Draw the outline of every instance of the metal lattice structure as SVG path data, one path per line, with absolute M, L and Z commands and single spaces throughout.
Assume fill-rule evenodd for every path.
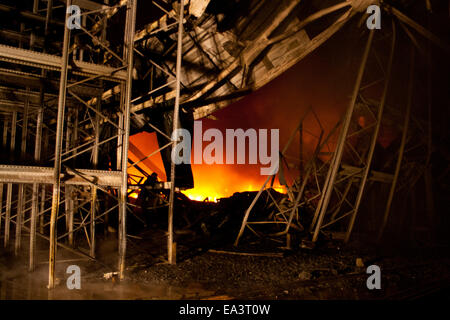
M 127 202 L 128 194 L 134 190 L 142 180 L 128 175 L 127 171 L 132 167 L 147 175 L 138 165 L 141 161 L 177 143 L 147 120 L 148 125 L 168 138 L 168 144 L 141 160 L 133 162 L 128 159 L 128 154 L 131 118 L 140 125 L 143 118 L 132 110 L 133 102 L 141 98 L 132 96 L 132 82 L 135 71 L 133 60 L 135 55 L 140 53 L 135 47 L 136 36 L 135 27 L 137 0 L 117 1 L 108 6 L 89 1 L 64 1 L 60 4 L 35 0 L 32 13 L 23 13 L 31 16 L 31 25 L 37 21 L 46 25 L 38 36 L 30 27 L 29 42 L 25 42 L 11 31 L 6 37 L 10 44 L 0 44 L 0 59 L 4 64 L 2 71 L 7 86 L 0 88 L 2 95 L 3 147 L 10 150 L 9 164 L 1 165 L 0 199 L 2 206 L 0 220 L 3 224 L 4 248 L 10 248 L 11 225 L 15 226 L 14 246 L 16 255 L 20 253 L 22 242 L 22 230 L 30 234 L 29 255 L 29 270 L 35 270 L 36 236 L 49 241 L 49 288 L 54 287 L 55 276 L 56 252 L 58 247 L 87 259 L 96 260 L 96 224 L 104 223 L 107 234 L 106 222 L 111 214 L 118 215 L 118 271 L 120 278 L 124 277 L 126 249 L 126 215 L 133 212 L 131 204 Z M 169 83 L 175 85 L 175 92 L 180 92 L 183 15 L 185 10 L 178 10 L 176 38 L 178 43 L 176 53 L 176 71 Z M 123 13 L 123 42 L 113 45 L 108 36 L 112 18 Z M 175 168 L 171 167 L 171 181 L 160 186 L 171 191 L 168 200 L 169 220 L 173 217 Z M 170 220 L 168 240 L 169 263 L 174 263 L 172 225 Z M 80 20 L 71 20 L 71 4 L 80 7 Z M 177 94 L 174 105 L 174 128 L 178 127 L 177 118 L 180 102 Z M 51 47 L 46 47 L 51 29 L 63 39 L 53 40 Z M 18 128 L 23 136 L 19 144 L 16 137 Z M 27 82 L 25 90 L 16 88 L 21 85 L 24 78 Z M 33 144 L 34 158 L 27 157 Z M 154 63 L 161 71 L 165 69 Z M 185 8 L 182 0 L 179 7 Z M 66 231 L 61 231 L 62 224 Z
M 27 231 L 30 235 L 29 254 L 30 258 L 29 269 L 33 270 L 35 266 L 36 236 L 49 240 L 49 287 L 54 287 L 56 252 L 58 246 L 95 260 L 96 244 L 95 225 L 115 210 L 119 212 L 119 273 L 123 276 L 126 245 L 125 221 L 127 205 L 128 178 L 127 174 L 131 89 L 133 66 L 133 42 L 136 7 L 136 1 L 122 1 L 112 6 L 101 5 L 88 1 L 75 1 L 81 10 L 81 24 L 77 24 L 72 28 L 63 22 L 71 18 L 70 0 L 63 6 L 68 8 L 66 18 L 62 20 L 63 38 L 57 42 L 62 49 L 61 55 L 47 52 L 47 46 L 39 46 L 32 28 L 29 43 L 20 42 L 18 47 L 1 45 L 1 61 L 8 62 L 9 70 L 3 69 L 4 73 L 26 77 L 32 84 L 39 83 L 37 92 L 29 87 L 24 90 L 4 89 L 5 95 L 20 96 L 23 100 L 23 108 L 4 116 L 3 140 L 9 142 L 11 153 L 20 146 L 21 158 L 11 154 L 12 162 L 23 162 L 24 165 L 2 165 L 2 183 L 7 183 L 4 216 L 4 246 L 9 247 L 11 223 L 15 225 L 15 254 L 19 253 L 22 240 L 21 231 Z M 106 37 L 108 19 L 119 10 L 125 10 L 126 16 L 123 31 L 124 37 L 121 51 L 111 49 Z M 46 12 L 44 36 L 48 35 L 54 9 L 52 1 L 42 2 L 35 0 L 34 13 Z M 102 104 L 101 99 L 104 88 L 118 83 L 121 87 L 117 106 Z M 88 250 L 77 249 L 75 241 L 79 232 L 84 232 Z M 101 148 L 114 148 L 117 152 L 116 158 L 109 161 L 100 153 Z M 30 145 L 34 147 L 34 159 L 24 159 Z M 57 226 L 61 219 L 65 219 L 65 232 L 58 231 Z M 19 126 L 22 136 L 20 143 L 16 143 L 16 131 Z M 18 188 L 17 200 L 12 201 L 14 188 Z M 59 89 L 55 92 L 57 81 L 55 74 L 59 74 Z M 53 167 L 40 166 L 53 163 Z M 49 84 L 45 83 L 47 78 L 52 79 Z M 49 227 L 49 236 L 44 234 Z
M 96 226 L 118 216 L 118 274 L 124 278 L 127 236 L 126 223 L 127 214 L 133 214 L 133 205 L 127 201 L 130 193 L 145 186 L 142 178 L 127 174 L 132 167 L 147 176 L 140 163 L 160 152 L 169 158 L 179 141 L 169 133 L 182 126 L 184 120 L 202 119 L 268 83 L 301 60 L 329 39 L 354 17 L 360 15 L 372 1 L 339 1 L 329 7 L 318 1 L 315 13 L 304 9 L 300 0 L 260 1 L 252 0 L 248 14 L 237 15 L 233 28 L 226 29 L 218 19 L 219 14 L 207 10 L 210 0 L 152 1 L 153 7 L 159 10 L 154 21 L 136 32 L 136 15 L 138 0 L 112 0 L 103 2 L 84 0 L 34 0 L 32 7 L 0 5 L 0 11 L 19 17 L 18 24 L 0 31 L 0 118 L 3 153 L 0 158 L 0 228 L 4 249 L 13 249 L 17 256 L 24 246 L 24 232 L 29 234 L 29 270 L 35 270 L 37 237 L 49 242 L 49 288 L 54 287 L 57 247 L 87 259 L 96 260 Z M 300 175 L 290 182 L 284 180 L 288 199 L 282 203 L 272 197 L 267 184 L 276 177 L 269 177 L 246 213 L 236 244 L 247 226 L 254 231 L 252 224 L 276 224 L 284 228 L 273 236 L 287 236 L 292 228 L 302 229 L 302 210 L 307 207 L 314 212 L 313 221 L 308 228 L 314 241 L 325 227 L 349 218 L 346 237 L 348 241 L 367 184 L 379 182 L 393 185 L 384 214 L 387 218 L 399 175 L 403 154 L 408 151 L 408 135 L 403 135 L 395 173 L 370 170 L 379 126 L 386 109 L 386 97 L 394 50 L 396 29 L 394 23 L 389 35 L 391 42 L 391 57 L 381 79 L 368 79 L 368 83 L 362 83 L 375 31 L 370 33 L 350 105 L 344 118 L 332 131 L 315 137 L 316 146 L 313 158 L 299 161 Z M 168 263 L 176 263 L 173 227 L 175 192 L 190 185 L 182 181 L 185 168 L 166 160 L 167 181 L 157 183 L 157 190 L 165 189 L 164 206 L 168 206 Z M 144 131 L 157 132 L 160 148 L 134 162 L 128 159 L 129 135 Z M 415 44 L 415 37 L 408 28 L 413 29 L 433 43 L 448 50 L 448 46 L 428 31 L 394 8 L 384 5 L 384 10 L 395 17 Z M 262 193 L 266 193 L 277 209 L 267 221 L 249 221 L 252 208 Z M 385 83 L 383 95 L 377 102 L 364 97 L 363 91 L 379 81 Z M 303 120 L 312 116 L 320 127 L 320 121 L 312 108 L 304 116 L 285 149 L 286 151 L 296 134 L 303 135 Z M 361 129 L 355 121 L 356 113 L 368 114 L 369 125 Z M 366 140 L 365 148 L 356 151 L 349 141 L 356 136 Z M 329 140 L 339 128 L 340 136 L 335 151 L 328 147 Z M 325 26 L 317 33 L 308 33 L 307 26 L 321 21 Z M 80 8 L 80 20 L 73 20 L 72 4 Z M 282 159 L 285 165 L 290 160 L 283 150 Z M 409 115 L 403 126 L 406 133 L 409 123 Z
M 414 93 L 414 66 L 416 62 L 415 51 L 421 48 L 405 23 L 438 45 L 437 39 L 394 8 L 386 6 L 387 11 L 393 13 L 391 30 L 372 30 L 368 32 L 368 37 L 349 105 L 343 118 L 326 135 L 320 122 L 312 109 L 305 114 L 285 147 L 280 153 L 280 173 L 268 177 L 245 213 L 242 224 L 234 244 L 237 246 L 246 229 L 258 236 L 264 236 L 280 243 L 280 236 L 287 236 L 286 243 L 290 247 L 290 232 L 306 232 L 305 238 L 316 242 L 325 229 L 334 230 L 336 235 L 347 243 L 350 238 L 367 185 L 381 184 L 389 190 L 386 197 L 380 194 L 377 201 L 383 201 L 385 205 L 378 234 L 379 241 L 387 224 L 395 192 L 407 186 L 412 188 L 428 169 L 413 173 L 420 167 L 425 168 L 429 166 L 431 142 L 417 137 L 421 134 L 430 135 L 430 131 L 426 132 L 416 123 L 420 122 L 412 113 L 412 105 Z M 396 51 L 398 24 L 412 44 L 409 72 L 405 76 L 408 87 L 405 93 L 404 109 L 387 105 L 394 55 Z M 401 125 L 401 138 L 397 151 L 390 155 L 381 171 L 372 166 L 381 124 L 387 119 L 396 119 Z M 293 159 L 285 155 L 297 133 L 301 141 L 307 115 L 314 116 L 321 130 L 320 136 L 314 136 L 316 145 L 314 154 L 305 163 L 300 150 L 300 159 Z M 266 202 L 266 208 L 270 208 L 270 215 L 263 220 L 252 219 L 252 212 L 258 200 Z M 277 177 L 287 190 L 286 197 L 274 198 L 272 184 Z M 371 87 L 382 85 L 383 89 L 378 99 L 366 96 Z M 290 168 L 297 168 L 299 175 L 290 182 L 285 177 Z M 330 150 L 328 142 L 338 128 L 339 136 L 334 149 Z M 408 153 L 415 149 L 424 150 L 424 156 L 419 158 Z M 277 227 L 270 232 L 266 230 L 258 230 L 257 226 L 273 225 Z M 383 62 L 376 50 L 384 49 L 388 58 Z M 421 59 L 427 59 L 429 54 L 421 51 Z M 309 222 L 307 212 L 313 214 Z M 369 63 L 373 68 L 367 71 Z

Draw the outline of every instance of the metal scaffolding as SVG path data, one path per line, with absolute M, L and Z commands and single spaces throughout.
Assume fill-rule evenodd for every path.
M 210 1 L 172 1 L 171 5 L 152 2 L 161 12 L 156 20 L 135 32 L 137 0 L 109 0 L 102 4 L 87 0 L 34 0 L 31 10 L 0 5 L 1 12 L 15 12 L 21 19 L 17 29 L 0 30 L 0 132 L 3 153 L 0 157 L 0 233 L 4 248 L 19 255 L 28 244 L 29 270 L 35 270 L 37 241 L 41 239 L 49 243 L 49 289 L 54 287 L 58 248 L 85 259 L 96 260 L 97 226 L 117 216 L 118 265 L 110 268 L 124 278 L 127 238 L 127 217 L 137 205 L 128 202 L 128 196 L 137 189 L 144 188 L 143 178 L 128 174 L 134 167 L 145 176 L 149 175 L 139 165 L 157 153 L 177 150 L 178 137 L 166 133 L 182 127 L 180 114 L 187 110 L 196 120 L 207 116 L 266 84 L 294 65 L 330 38 L 360 11 L 361 1 L 345 1 L 298 19 L 300 0 L 284 1 L 281 7 L 270 1 L 262 1 L 239 22 L 241 40 L 235 34 L 219 32 L 215 15 L 204 13 Z M 314 242 L 325 228 L 345 221 L 345 241 L 349 240 L 367 184 L 376 182 L 391 185 L 384 216 L 384 225 L 388 219 L 394 191 L 398 188 L 399 170 L 411 143 L 408 133 L 415 124 L 410 123 L 413 84 L 411 79 L 407 116 L 403 125 L 403 134 L 394 173 L 372 170 L 371 166 L 381 122 L 388 106 L 386 102 L 392 70 L 398 21 L 412 42 L 416 42 L 408 27 L 448 51 L 448 45 L 396 9 L 385 5 L 384 10 L 396 18 L 387 36 L 377 40 L 378 31 L 370 31 L 349 106 L 344 117 L 330 132 L 326 132 L 313 108 L 304 114 L 281 154 L 279 180 L 286 189 L 288 200 L 275 198 L 271 189 L 276 176 L 269 176 L 246 212 L 235 245 L 247 228 L 260 236 L 257 226 L 273 224 L 282 228 L 269 237 L 289 236 L 292 229 L 309 232 Z M 179 182 L 175 163 L 171 162 L 166 182 L 158 182 L 158 190 L 164 190 L 163 206 L 168 208 L 167 263 L 176 263 L 176 246 L 173 229 L 175 201 Z M 135 127 L 142 131 L 155 131 L 164 142 L 159 148 L 133 162 L 128 157 L 128 150 L 134 148 L 129 139 Z M 302 138 L 306 131 L 305 119 L 312 117 L 321 131 L 314 139 L 316 144 L 313 157 L 303 160 Z M 268 220 L 254 222 L 250 217 L 254 206 L 264 194 L 274 209 Z M 371 49 L 373 44 L 391 39 L 389 57 L 385 67 Z M 370 59 L 382 69 L 380 79 L 368 79 L 365 84 L 366 67 Z M 287 151 L 298 134 L 300 138 L 300 157 L 292 166 Z M 378 102 L 364 97 L 364 90 L 381 83 L 385 86 Z M 304 29 L 320 19 L 328 19 L 324 30 L 310 37 Z M 152 118 L 154 109 L 169 115 L 171 128 L 161 128 L 161 120 Z M 273 5 L 273 19 L 267 23 L 262 4 Z M 298 167 L 300 174 L 291 181 L 286 180 L 287 168 Z M 368 126 L 359 127 L 355 116 L 358 112 L 367 115 Z M 302 214 L 305 209 L 313 212 L 312 222 L 306 227 Z M 133 89 L 134 80 L 139 72 L 146 88 Z M 357 150 L 349 140 L 363 138 L 362 149 Z M 72 4 L 80 8 L 80 19 L 73 19 Z M 340 137 L 334 149 L 330 142 L 338 132 Z M 29 234 L 29 242 L 25 245 L 23 232 Z M 256 26 L 251 26 L 251 19 L 256 19 Z
M 394 9 L 392 20 L 392 28 L 388 29 L 368 31 L 368 38 L 362 57 L 349 105 L 343 117 L 329 132 L 325 132 L 313 108 L 308 109 L 280 154 L 280 170 L 278 174 L 268 177 L 246 211 L 239 231 L 234 244 L 237 246 L 246 229 L 260 237 L 266 237 L 278 242 L 283 242 L 279 237 L 286 237 L 286 247 L 290 246 L 290 231 L 302 232 L 314 243 L 327 228 L 338 238 L 348 242 L 352 233 L 361 203 L 367 186 L 376 183 L 386 186 L 389 190 L 387 196 L 378 195 L 378 202 L 386 201 L 385 209 L 378 233 L 379 242 L 387 223 L 395 191 L 398 190 L 400 170 L 406 171 L 406 166 L 402 167 L 402 159 L 408 156 L 407 151 L 417 148 L 428 149 L 425 143 L 411 139 L 412 134 L 422 131 L 416 126 L 410 127 L 412 102 L 414 91 L 414 53 L 417 49 L 413 44 L 408 78 L 404 81 L 409 83 L 406 95 L 401 140 L 397 151 L 390 155 L 384 170 L 374 169 L 372 165 L 381 125 L 385 115 L 397 39 L 397 25 L 401 25 L 407 37 L 412 37 L 411 32 L 401 23 L 408 21 L 410 26 L 425 35 L 432 41 L 439 44 L 434 36 Z M 312 135 L 316 145 L 315 150 L 308 160 L 303 159 L 302 144 L 305 127 L 304 120 L 313 116 L 321 130 L 320 134 Z M 258 201 L 265 202 L 265 208 L 269 208 L 271 213 L 263 220 L 250 218 Z M 286 154 L 296 136 L 300 138 L 300 159 L 293 159 Z M 274 195 L 273 183 L 277 177 L 286 190 L 286 197 L 278 197 Z M 372 87 L 381 85 L 383 89 L 378 99 L 369 98 L 366 94 Z M 412 179 L 409 172 L 404 172 L 403 184 L 413 186 L 420 176 Z M 337 130 L 339 134 L 335 147 L 330 149 L 329 142 Z M 424 164 L 426 158 L 408 161 L 418 168 Z M 390 48 L 386 54 L 388 58 L 383 62 L 378 53 L 383 48 Z M 298 173 L 289 173 L 295 176 L 290 183 L 287 178 L 290 168 L 296 168 Z M 393 112 L 399 112 L 390 107 L 389 116 L 394 119 Z M 386 166 L 394 163 L 395 167 L 392 173 Z M 269 232 L 265 229 L 268 225 L 276 226 Z M 366 68 L 370 63 L 371 68 L 369 73 Z M 362 117 L 364 125 L 359 124 Z M 374 42 L 379 46 L 374 49 Z M 392 8 L 386 7 L 389 12 Z M 417 45 L 416 41 L 411 43 Z
M 35 269 L 36 236 L 49 241 L 49 288 L 55 287 L 55 270 L 57 246 L 88 259 L 95 259 L 96 247 L 95 225 L 106 218 L 112 212 L 117 211 L 119 215 L 119 255 L 118 268 L 121 279 L 124 274 L 126 246 L 126 221 L 128 185 L 127 173 L 131 94 L 136 7 L 136 0 L 121 1 L 111 6 L 88 1 L 68 1 L 64 1 L 65 21 L 69 21 L 72 14 L 70 5 L 75 4 L 81 8 L 80 22 L 71 27 L 69 23 L 63 23 L 63 40 L 53 42 L 62 46 L 62 53 L 50 53 L 45 45 L 49 39 L 40 39 L 34 32 L 35 28 L 30 28 L 30 43 L 20 42 L 18 46 L 0 45 L 0 59 L 10 68 L 1 68 L 4 74 L 10 76 L 6 81 L 13 84 L 15 76 L 29 79 L 30 86 L 26 85 L 25 90 L 3 87 L 4 96 L 10 96 L 7 106 L 3 108 L 3 140 L 5 147 L 9 140 L 10 151 L 9 164 L 1 165 L 1 190 L 3 194 L 3 183 L 7 184 L 6 205 L 2 209 L 0 217 L 4 220 L 4 245 L 7 249 L 10 244 L 10 225 L 15 224 L 15 255 L 19 254 L 22 242 L 22 231 L 29 232 L 29 270 Z M 106 41 L 107 21 L 120 10 L 124 10 L 126 15 L 123 31 L 122 55 Z M 43 1 L 35 0 L 33 10 L 35 15 L 46 12 L 44 37 L 49 35 L 49 29 L 56 27 L 49 25 L 56 19 L 54 1 Z M 102 104 L 103 89 L 120 84 L 119 106 L 115 107 L 110 104 Z M 100 147 L 116 149 L 117 157 L 108 161 L 103 154 L 100 160 Z M 58 232 L 58 226 L 65 220 L 65 232 Z M 30 146 L 34 146 L 34 158 L 28 157 Z M 17 144 L 17 128 L 21 131 L 22 140 Z M 85 240 L 75 236 L 84 233 Z M 17 198 L 12 192 L 18 187 Z M 54 86 L 59 82 L 58 92 Z M 59 81 L 54 78 L 59 73 Z M 20 155 L 15 151 L 20 147 Z M 88 249 L 82 249 L 87 243 Z M 52 186 L 51 197 L 49 187 Z
M 183 49 L 184 0 L 180 1 L 170 17 L 176 21 L 170 28 L 149 25 L 145 30 L 135 33 L 137 0 L 112 1 L 111 5 L 102 5 L 91 1 L 63 0 L 64 15 L 54 1 L 34 0 L 32 23 L 44 23 L 44 34 L 35 35 L 34 28 L 29 28 L 29 43 L 9 37 L 11 44 L 0 44 L 0 59 L 6 66 L 0 70 L 7 85 L 0 87 L 1 101 L 1 118 L 3 125 L 3 148 L 11 150 L 9 156 L 0 167 L 0 231 L 3 223 L 3 241 L 5 249 L 10 247 L 11 224 L 15 225 L 14 250 L 17 256 L 20 252 L 24 231 L 30 234 L 29 251 L 29 271 L 35 270 L 36 237 L 49 241 L 49 288 L 55 287 L 55 269 L 58 247 L 87 259 L 96 260 L 96 224 L 108 222 L 111 213 L 118 214 L 118 269 L 120 279 L 124 278 L 127 236 L 126 229 L 126 217 L 137 206 L 127 202 L 128 195 L 142 186 L 141 179 L 127 174 L 130 168 L 137 168 L 143 175 L 148 176 L 139 166 L 141 162 L 169 147 L 175 148 L 177 141 L 152 122 L 138 114 L 133 104 L 144 97 L 132 97 L 133 61 L 135 54 L 147 59 L 135 46 L 135 41 L 141 40 L 143 33 L 147 38 L 177 26 L 173 35 L 177 42 L 175 72 L 150 60 L 152 77 L 155 68 L 167 75 L 165 83 L 154 85 L 151 78 L 149 96 L 174 84 L 173 129 L 179 127 L 178 117 L 180 106 L 181 68 Z M 168 140 L 164 146 L 134 163 L 128 157 L 131 116 L 138 124 L 143 122 Z M 159 187 L 170 191 L 166 203 L 168 210 L 168 263 L 176 263 L 173 227 L 175 188 L 175 167 L 172 163 L 169 181 Z M 125 17 L 123 27 L 123 43 L 112 45 L 108 39 L 109 21 L 122 12 Z M 69 7 L 74 4 L 81 9 L 79 22 L 70 19 L 73 13 Z M 61 35 L 62 39 L 52 39 L 52 46 L 47 47 L 51 31 Z M 64 233 L 57 230 L 65 227 Z M 20 132 L 22 140 L 16 137 Z M 27 156 L 32 152 L 34 157 Z

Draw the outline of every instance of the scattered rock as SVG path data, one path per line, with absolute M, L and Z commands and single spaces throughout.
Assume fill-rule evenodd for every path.
M 310 273 L 306 271 L 302 271 L 298 276 L 299 279 L 302 280 L 310 280 L 312 277 L 311 273 Z
M 104 279 L 106 280 L 113 279 L 113 278 L 118 276 L 118 272 L 108 272 L 110 273 L 105 273 L 103 276 Z
M 356 265 L 358 268 L 362 268 L 364 267 L 364 263 L 362 259 L 361 258 L 357 258 L 356 261 Z
M 302 240 L 300 246 L 300 248 L 305 249 L 310 249 L 310 250 L 314 248 L 315 246 L 314 242 L 305 240 Z

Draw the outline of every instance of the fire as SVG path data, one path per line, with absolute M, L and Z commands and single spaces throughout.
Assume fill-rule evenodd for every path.
M 136 190 L 132 191 L 134 190 L 128 189 L 129 198 L 130 197 L 136 199 L 138 198 L 139 194 L 140 193 Z M 131 192 L 133 193 L 130 193 Z
M 203 164 L 192 166 L 194 178 L 194 188 L 192 189 L 183 191 L 183 193 L 191 199 L 197 201 L 203 201 L 206 199 L 209 201 L 217 202 L 218 199 L 232 196 L 235 192 L 259 191 L 267 177 L 259 174 L 259 165 L 209 165 Z M 285 188 L 279 184 L 278 180 L 275 179 L 274 188 L 277 192 L 286 193 Z
M 260 175 L 260 165 L 222 165 L 192 164 L 192 168 L 194 179 L 194 188 L 182 192 L 192 200 L 217 202 L 218 199 L 232 196 L 235 192 L 256 191 L 260 189 L 267 177 Z M 138 148 L 132 148 L 129 153 L 129 158 L 133 161 L 138 161 L 159 148 L 158 147 L 155 133 L 141 133 L 131 137 L 131 142 Z M 165 181 L 166 178 L 160 154 L 158 154 L 139 163 L 140 167 L 149 173 L 157 171 L 159 180 Z M 134 168 L 129 168 L 128 173 L 138 180 L 143 175 Z M 273 188 L 279 192 L 285 193 L 284 189 L 276 180 Z M 136 200 L 138 193 L 134 192 L 129 195 Z M 131 182 L 135 184 L 136 180 Z
M 198 190 L 194 191 L 193 191 L 187 190 L 189 191 L 183 191 L 182 193 L 186 195 L 189 199 L 196 201 L 200 201 L 217 202 L 219 198 L 223 198 L 220 196 L 211 196 L 209 192 L 207 190 L 203 192 L 198 193 L 200 192 Z

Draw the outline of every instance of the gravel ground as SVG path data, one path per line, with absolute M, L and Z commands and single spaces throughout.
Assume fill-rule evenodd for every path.
M 127 264 L 126 279 L 123 283 L 103 279 L 103 274 L 111 271 L 117 261 L 117 256 L 115 250 L 117 242 L 113 239 L 99 242 L 99 259 L 105 263 L 87 262 L 75 262 L 82 267 L 84 290 L 80 295 L 69 295 L 64 287 L 65 271 L 65 264 L 58 264 L 57 277 L 62 279 L 58 294 L 51 297 L 45 287 L 48 269 L 46 265 L 41 265 L 36 272 L 29 274 L 26 269 L 26 259 L 15 258 L 10 254 L 0 255 L 0 292 L 8 282 L 8 292 L 0 294 L 6 297 L 25 299 L 35 298 L 44 299 L 64 298 L 71 299 L 197 299 L 201 298 L 270 299 L 380 299 L 387 298 L 402 299 L 414 293 L 413 289 L 438 282 L 442 289 L 436 297 L 443 298 L 442 290 L 446 289 L 446 297 L 449 298 L 450 286 L 449 276 L 450 260 L 448 248 L 402 251 L 396 251 L 376 250 L 360 245 L 342 247 L 337 243 L 328 243 L 311 250 L 307 249 L 300 249 L 289 251 L 277 249 L 285 256 L 277 257 L 243 256 L 208 252 L 208 248 L 190 247 L 185 243 L 177 248 L 180 253 L 176 265 L 168 265 L 163 260 L 165 253 L 165 241 L 164 232 L 153 231 L 142 234 L 143 239 L 130 239 L 127 254 Z M 368 290 L 366 286 L 366 267 L 372 264 L 378 264 L 382 271 L 382 290 Z M 246 246 L 244 242 L 238 249 L 242 252 L 275 252 L 276 248 Z M 230 251 L 237 249 L 230 246 L 213 248 Z M 46 260 L 43 251 L 40 260 Z
M 408 287 L 418 286 L 424 281 L 437 279 L 449 271 L 448 253 L 444 254 L 446 250 L 438 249 L 434 251 L 426 250 L 422 252 L 415 251 L 385 255 L 361 246 L 341 247 L 329 245 L 311 250 L 303 249 L 285 252 L 283 257 L 242 256 L 201 251 L 190 257 L 181 260 L 175 265 L 169 265 L 161 262 L 155 254 L 150 257 L 143 253 L 143 247 L 139 245 L 139 254 L 130 254 L 128 277 L 130 281 L 152 284 L 165 284 L 181 287 L 188 287 L 193 284 L 199 284 L 205 289 L 213 292 L 218 296 L 226 295 L 230 297 L 242 299 L 371 299 L 380 298 Z M 380 265 L 381 269 L 390 271 L 382 275 L 383 283 L 383 290 L 369 291 L 366 286 L 366 267 L 372 264 Z M 254 252 L 254 248 L 239 247 L 239 251 Z M 357 265 L 357 258 L 361 258 L 363 265 Z M 236 248 L 219 248 L 231 251 Z M 189 251 L 185 248 L 179 251 Z M 425 263 L 425 267 L 419 266 Z

